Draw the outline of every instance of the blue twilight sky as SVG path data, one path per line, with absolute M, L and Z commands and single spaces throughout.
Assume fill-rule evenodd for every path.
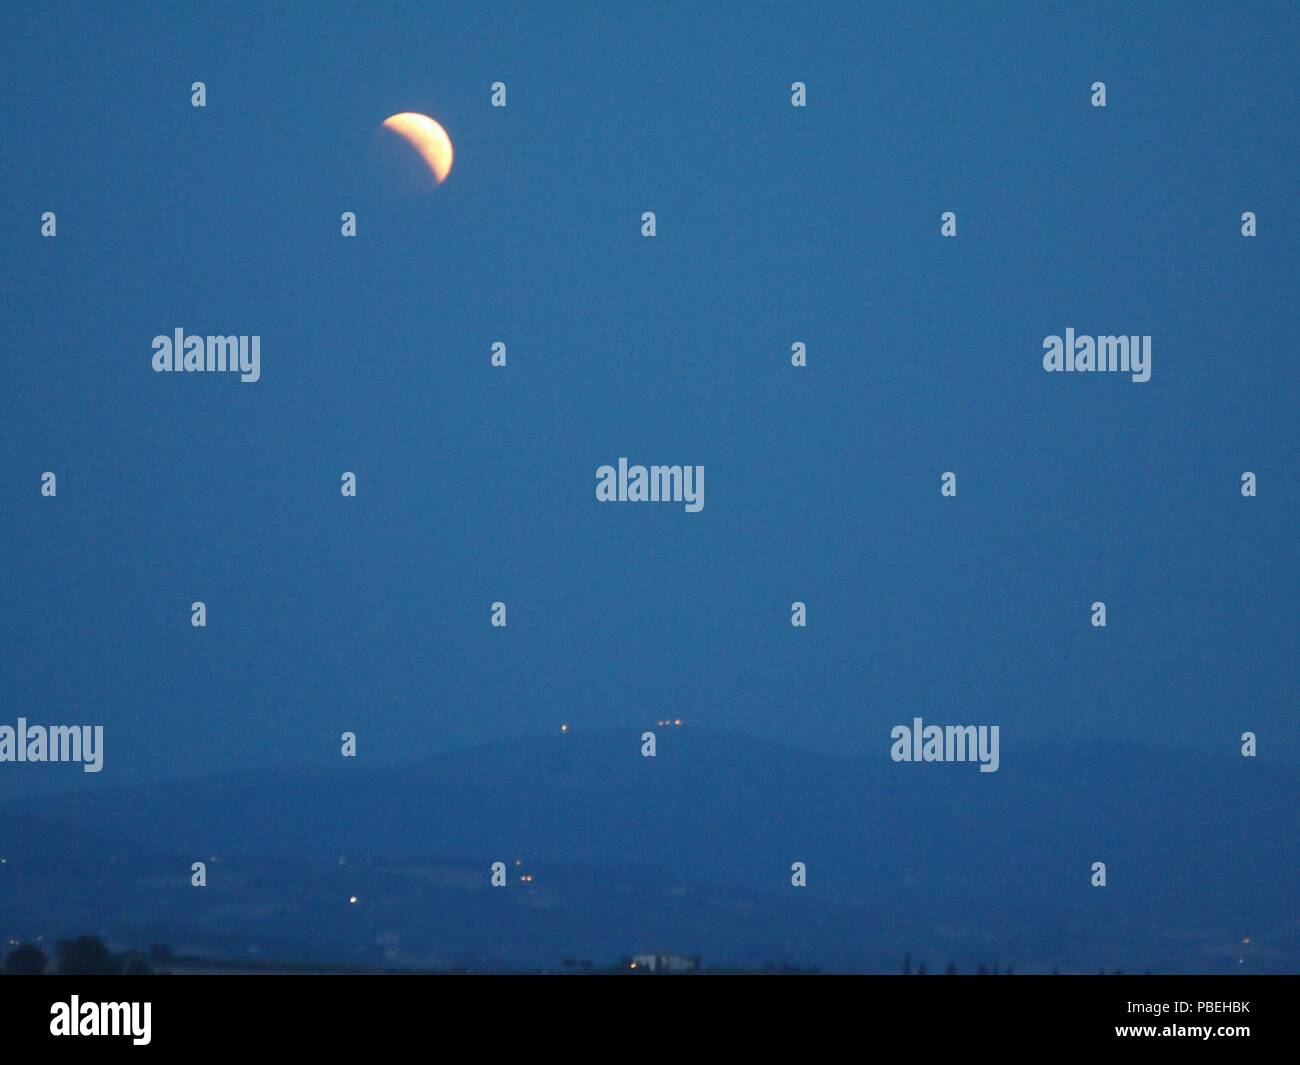
M 106 725 L 106 782 L 181 777 L 269 764 L 336 764 L 343 729 L 376 761 L 572 728 L 639 728 L 666 714 L 819 750 L 888 755 L 890 727 L 906 720 L 1001 724 L 1004 768 L 1020 740 L 1124 737 L 1236 756 L 1242 730 L 1259 733 L 1261 756 L 1300 763 L 1297 717 L 1297 8 L 1292 4 L 365 5 L 7 5 L 0 17 L 0 197 L 8 220 L 0 260 L 4 387 L 0 392 L 0 719 Z M 175 330 L 262 336 L 262 380 L 151 372 L 151 338 Z M 1066 331 L 1152 335 L 1152 380 L 1043 373 L 1042 338 Z M 706 467 L 705 509 L 596 502 L 594 471 L 619 459 Z M 411 152 L 378 131 L 385 115 L 428 112 L 449 130 L 457 162 L 444 186 L 418 189 Z M 53 775 L 7 772 L 0 795 L 51 787 Z M 958 213 L 958 239 L 940 238 L 940 213 Z M 493 600 L 508 603 L 508 629 L 489 626 Z M 791 601 L 808 603 L 808 628 L 790 627 Z M 342 471 L 358 473 L 358 498 L 340 497 Z M 1259 497 L 1241 498 L 1243 470 L 1259 474 Z M 41 212 L 57 212 L 58 238 L 40 237 Z M 1107 629 L 1088 624 L 1093 600 L 1107 602 Z M 357 212 L 359 236 L 340 237 L 341 212 Z M 939 496 L 945 470 L 959 474 L 957 499 Z M 792 81 L 807 82 L 808 107 L 790 107 Z M 44 470 L 58 473 L 58 498 L 39 495 Z M 193 600 L 207 603 L 208 628 L 190 627 Z M 508 344 L 508 368 L 488 365 L 495 340 Z M 789 366 L 792 342 L 807 343 L 809 366 Z M 495 80 L 508 84 L 508 108 L 489 106 Z M 207 108 L 190 107 L 193 81 L 207 83 Z M 1239 235 L 1245 210 L 1259 216 L 1255 240 Z M 60 772 L 57 786 L 88 787 L 94 778 Z M 658 236 L 639 235 L 645 210 L 657 212 Z M 1096 80 L 1107 83 L 1108 107 L 1088 104 Z

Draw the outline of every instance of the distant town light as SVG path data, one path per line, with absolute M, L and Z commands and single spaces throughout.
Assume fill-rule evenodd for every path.
M 356 904 L 358 901 L 358 897 L 354 895 L 349 897 L 349 904 Z
M 561 728 L 561 733 L 567 733 L 569 727 L 567 723 L 562 723 Z

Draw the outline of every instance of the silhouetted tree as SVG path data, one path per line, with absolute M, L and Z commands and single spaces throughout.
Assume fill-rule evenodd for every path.
M 905 954 L 904 968 L 903 975 L 912 975 L 911 965 L 910 952 Z
M 989 971 L 986 965 L 980 964 L 977 971 L 977 975 L 989 975 Z
M 39 975 L 44 974 L 47 964 L 47 956 L 41 948 L 30 942 L 24 942 L 13 949 L 5 959 L 4 970 L 9 975 Z
M 70 940 L 60 940 L 55 947 L 59 973 L 64 974 L 89 975 L 107 975 L 116 974 L 119 970 L 118 961 L 98 937 L 90 935 Z
M 132 951 L 125 960 L 122 969 L 124 975 L 148 975 L 153 973 L 153 969 L 146 957 L 137 951 Z
M 917 975 L 927 975 L 927 970 L 925 964 L 922 962 L 919 966 L 917 971 Z
M 957 975 L 957 970 L 954 963 L 949 962 L 944 975 Z

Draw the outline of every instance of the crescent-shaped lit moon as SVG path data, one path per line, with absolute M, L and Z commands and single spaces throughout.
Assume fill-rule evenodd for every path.
M 405 112 L 395 114 L 384 120 L 383 127 L 392 130 L 404 138 L 418 151 L 430 168 L 438 184 L 445 181 L 453 165 L 453 148 L 449 137 L 441 125 L 430 117 L 419 113 Z

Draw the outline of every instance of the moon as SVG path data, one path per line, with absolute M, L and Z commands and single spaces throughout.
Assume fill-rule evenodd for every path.
M 403 112 L 391 116 L 384 120 L 382 126 L 397 133 L 409 142 L 424 159 L 439 185 L 445 180 L 453 165 L 453 148 L 449 137 L 441 125 L 430 117 L 419 113 Z

